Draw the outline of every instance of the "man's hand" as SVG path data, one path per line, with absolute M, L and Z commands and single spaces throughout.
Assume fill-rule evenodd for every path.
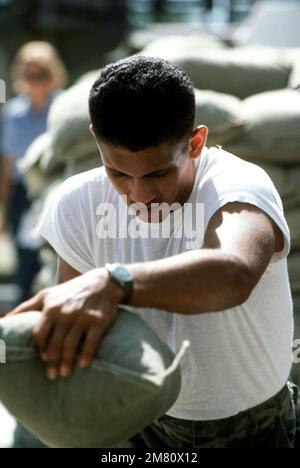
M 82 343 L 82 349 L 79 361 L 79 366 L 84 369 L 91 364 L 101 337 L 106 333 L 117 316 L 117 307 L 122 298 L 123 292 L 119 286 L 111 281 L 109 274 L 105 268 L 93 270 L 70 281 L 42 291 L 34 297 L 19 306 L 7 315 L 13 315 L 38 310 L 42 311 L 41 320 L 33 331 L 34 338 L 42 359 L 47 365 L 46 373 L 49 379 L 54 380 L 60 377 L 68 377 L 71 373 L 76 362 L 76 358 L 79 347 Z

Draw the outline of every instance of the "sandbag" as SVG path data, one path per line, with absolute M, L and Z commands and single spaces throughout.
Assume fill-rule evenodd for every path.
M 208 142 L 208 146 L 221 145 L 240 134 L 244 126 L 244 121 L 241 106 L 242 108 L 241 101 L 236 97 L 212 91 L 204 91 L 196 89 L 195 91 L 196 99 L 196 125 L 206 124 L 209 129 Z
M 156 53 L 158 52 L 162 54 L 171 55 L 175 53 L 181 55 L 188 54 L 192 51 L 196 51 L 200 52 L 207 49 L 212 49 L 212 51 L 219 49 L 227 49 L 226 44 L 216 37 L 207 34 L 171 35 L 155 38 L 151 40 L 151 36 L 147 36 L 147 43 L 143 43 L 143 38 L 145 38 L 145 31 L 139 32 L 132 36 L 131 40 L 134 44 L 137 50 L 142 50 L 148 54 Z M 136 46 L 138 42 L 139 47 Z
M 142 52 L 143 55 L 157 56 L 170 61 L 182 67 L 189 75 L 195 87 L 204 90 L 211 90 L 236 96 L 243 99 L 253 95 L 267 91 L 286 88 L 289 80 L 292 69 L 292 65 L 284 57 L 282 52 L 267 48 L 242 48 L 223 50 L 203 50 L 199 48 L 192 49 L 188 52 L 181 53 L 175 49 L 168 51 L 148 46 Z
M 229 142 L 226 149 L 241 157 L 254 162 L 262 162 L 291 165 L 300 164 L 300 91 L 287 89 L 278 91 L 263 93 L 244 100 L 243 110 L 243 114 L 246 121 L 246 126 L 241 136 Z
M 300 250 L 300 208 L 296 208 L 286 212 L 285 214 L 288 225 L 290 229 L 291 237 L 291 250 L 294 251 Z
M 0 339 L 6 343 L 6 364 L 0 367 L 0 399 L 12 415 L 50 447 L 77 448 L 94 448 L 111 447 L 133 436 L 154 420 L 164 415 L 175 402 L 179 394 L 181 383 L 181 376 L 178 364 L 187 342 L 176 359 L 168 346 L 164 344 L 143 320 L 135 314 L 120 307 L 118 317 L 101 341 L 94 360 L 90 368 L 84 370 L 77 367 L 69 378 L 53 382 L 46 379 L 44 366 L 33 343 L 32 329 L 40 319 L 40 312 L 33 312 L 5 318 L 0 320 Z
M 300 208 L 300 166 L 291 167 L 268 164 L 263 163 L 259 163 L 259 166 L 265 170 L 268 174 L 272 180 L 278 192 L 282 199 L 285 210 L 290 210 L 296 208 Z
M 89 130 L 90 122 L 88 107 L 88 101 L 90 90 L 94 81 L 94 75 L 91 75 L 61 94 L 55 101 L 51 107 L 48 120 L 47 130 L 51 138 L 51 144 L 47 150 L 41 163 L 42 170 L 46 172 L 51 172 L 57 165 L 70 160 L 78 160 L 98 151 L 95 139 Z
M 76 84 L 80 84 L 84 82 L 88 82 L 90 85 L 91 88 L 92 86 L 92 85 L 97 78 L 100 73 L 100 69 L 98 70 L 92 70 L 87 72 L 82 75 L 77 79 Z
M 300 165 L 298 166 L 292 167 L 287 170 L 287 185 L 289 188 L 289 195 L 285 200 L 284 202 L 286 209 L 299 208 L 300 208 Z
M 92 154 L 83 159 L 81 159 L 77 161 L 68 161 L 65 168 L 64 177 L 66 179 L 73 176 L 102 166 L 102 161 L 100 156 L 99 153 L 97 154 Z
M 40 164 L 46 151 L 49 147 L 51 143 L 51 138 L 48 133 L 44 133 L 32 142 L 22 159 L 18 161 L 18 167 L 24 178 L 28 194 L 30 198 L 34 198 L 41 194 L 45 189 L 64 169 L 64 164 L 61 163 L 55 167 L 55 170 L 50 173 L 46 173 L 41 169 Z
M 296 252 L 291 254 L 288 258 L 288 264 L 289 274 L 291 285 L 293 292 L 300 292 L 300 252 Z M 300 308 L 298 311 L 300 315 Z M 298 338 L 300 339 L 300 332 Z M 299 328 L 299 333 L 300 331 L 300 326 Z M 299 323 L 300 325 L 300 320 Z
M 289 83 L 289 87 L 296 89 L 296 88 L 300 87 L 300 48 L 289 48 L 291 49 L 286 49 L 285 54 L 285 55 L 288 61 L 289 60 L 292 65 L 292 71 L 290 77 Z
M 40 249 L 39 254 L 41 266 L 39 273 L 36 275 L 34 283 L 34 293 L 37 293 L 42 290 L 56 285 L 57 283 L 57 254 L 49 244 L 43 245 Z
M 257 163 L 269 176 L 272 180 L 277 190 L 283 201 L 287 199 L 291 195 L 292 191 L 290 187 L 289 187 L 287 183 L 288 177 L 288 169 L 284 167 L 275 165 L 262 163 Z

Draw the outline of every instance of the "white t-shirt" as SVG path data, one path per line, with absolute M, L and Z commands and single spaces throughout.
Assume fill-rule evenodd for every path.
M 205 149 L 196 163 L 196 176 L 193 190 L 187 202 L 193 205 L 203 203 L 203 225 L 192 244 L 183 236 L 176 235 L 183 222 L 178 213 L 185 213 L 185 208 L 175 211 L 171 232 L 167 237 L 146 238 L 144 229 L 160 225 L 146 224 L 134 216 L 133 220 L 140 229 L 139 236 L 123 238 L 112 238 L 111 227 L 124 228 L 128 223 L 128 212 L 127 207 L 108 179 L 104 168 L 100 168 L 72 177 L 63 183 L 45 212 L 38 231 L 53 247 L 60 256 L 80 273 L 115 262 L 124 263 L 143 262 L 173 256 L 192 248 L 201 248 L 209 220 L 218 209 L 230 202 L 246 202 L 260 208 L 275 221 L 284 234 L 284 248 L 282 252 L 274 254 L 268 267 L 247 301 L 241 306 L 220 312 L 197 315 L 183 315 L 161 310 L 132 308 L 133 312 L 139 314 L 174 352 L 178 351 L 184 339 L 188 339 L 191 344 L 181 362 L 182 377 L 182 388 L 177 401 L 167 414 L 177 418 L 195 420 L 213 420 L 229 417 L 260 404 L 279 392 L 288 379 L 292 364 L 293 308 L 287 268 L 287 257 L 290 246 L 290 237 L 280 198 L 269 176 L 260 168 L 217 148 Z M 102 206 L 112 206 L 116 209 L 106 217 Z M 108 218 L 110 223 L 109 235 L 105 235 Z

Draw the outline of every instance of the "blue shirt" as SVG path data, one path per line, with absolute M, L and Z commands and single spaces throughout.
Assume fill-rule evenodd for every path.
M 30 99 L 27 95 L 20 95 L 8 101 L 3 110 L 2 120 L 1 154 L 10 156 L 16 162 L 23 157 L 26 151 L 35 139 L 46 131 L 47 124 L 47 120 L 49 109 L 58 92 L 54 92 L 49 98 L 46 107 L 41 112 L 37 112 L 32 106 Z M 14 177 L 16 181 L 21 180 L 21 175 L 16 166 L 15 168 Z

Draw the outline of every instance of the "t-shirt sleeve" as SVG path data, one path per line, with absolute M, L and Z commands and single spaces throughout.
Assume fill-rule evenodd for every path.
M 206 179 L 202 189 L 203 196 L 206 201 L 205 212 L 205 232 L 211 218 L 217 211 L 228 203 L 237 202 L 253 205 L 265 212 L 277 225 L 282 231 L 284 238 L 284 247 L 282 251 L 274 254 L 271 260 L 271 264 L 287 257 L 290 250 L 290 232 L 285 217 L 281 199 L 272 181 L 265 171 L 259 167 L 253 164 L 243 162 L 243 163 L 221 170 L 215 175 Z
M 61 185 L 48 202 L 37 229 L 39 234 L 50 244 L 59 256 L 78 272 L 83 273 L 95 268 L 95 264 L 90 243 L 90 211 L 87 203 L 88 199 L 87 186 L 73 186 L 72 177 Z

